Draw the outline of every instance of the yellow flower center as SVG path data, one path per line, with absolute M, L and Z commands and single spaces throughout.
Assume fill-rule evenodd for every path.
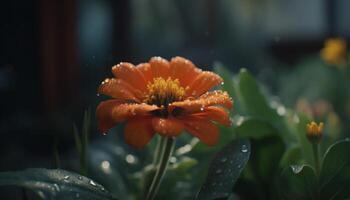
M 167 107 L 170 103 L 183 100 L 185 93 L 185 88 L 181 86 L 178 79 L 173 79 L 169 77 L 168 79 L 165 79 L 161 77 L 158 77 L 153 79 L 153 81 L 148 83 L 147 86 L 147 93 L 144 100 L 145 103 L 153 105 L 154 104 L 158 106 L 163 106 Z

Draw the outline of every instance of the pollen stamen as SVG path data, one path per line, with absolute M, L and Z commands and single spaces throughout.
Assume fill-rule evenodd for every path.
M 183 99 L 185 95 L 185 88 L 181 86 L 179 80 L 170 78 L 165 79 L 161 77 L 158 77 L 153 79 L 153 81 L 147 84 L 147 92 L 144 101 L 145 103 L 153 105 L 154 104 L 158 106 L 163 106 L 167 107 L 170 103 L 183 100 Z

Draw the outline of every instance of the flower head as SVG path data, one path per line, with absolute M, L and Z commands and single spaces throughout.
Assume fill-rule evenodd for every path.
M 336 65 L 343 65 L 346 61 L 347 46 L 345 40 L 340 38 L 330 38 L 325 41 L 325 43 L 324 47 L 321 51 L 321 56 L 324 61 L 329 64 Z
M 125 122 L 124 135 L 125 141 L 129 144 L 138 148 L 142 148 L 151 140 L 155 133 L 168 137 L 174 137 L 185 131 L 198 138 L 207 145 L 213 145 L 217 142 L 219 133 L 216 123 L 226 125 L 230 125 L 229 115 L 227 110 L 233 106 L 232 100 L 226 92 L 220 91 L 208 91 L 223 81 L 221 77 L 214 73 L 200 70 L 190 61 L 181 57 L 177 57 L 173 58 L 169 61 L 159 57 L 152 57 L 148 63 L 143 63 L 136 66 L 130 63 L 123 62 L 113 67 L 112 72 L 116 77 L 104 80 L 97 91 L 100 93 L 114 98 L 101 102 L 97 108 L 97 114 L 99 125 L 99 130 L 104 133 L 119 123 Z
M 313 122 L 308 123 L 306 129 L 307 134 L 307 138 L 308 138 L 310 142 L 314 142 L 318 143 L 322 138 L 324 124 L 321 121 L 318 125 L 316 122 L 312 121 Z

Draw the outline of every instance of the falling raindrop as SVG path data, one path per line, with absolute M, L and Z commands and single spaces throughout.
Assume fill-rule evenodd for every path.
M 221 159 L 221 163 L 222 161 L 223 163 L 227 161 L 227 159 L 228 158 L 224 157 Z
M 100 94 L 98 93 L 95 95 L 100 96 Z
M 224 85 L 224 82 L 221 82 L 221 85 Z
M 84 178 L 82 176 L 78 176 L 78 179 L 81 180 Z
M 345 137 L 345 141 L 350 141 L 350 138 L 347 137 L 346 139 Z
M 223 171 L 221 169 L 217 169 L 216 172 L 216 174 L 219 174 Z
M 200 111 L 204 111 L 204 107 L 202 107 L 201 106 Z
M 77 192 L 75 196 L 77 197 L 75 198 L 77 198 L 81 197 L 80 196 L 79 192 L 78 194 Z
M 102 135 L 107 135 L 107 133 L 105 132 L 103 132 Z
M 240 163 L 237 167 L 238 167 L 239 170 L 241 167 Z
M 213 181 L 212 186 L 215 186 L 216 184 L 216 182 L 214 182 Z
M 241 152 L 245 153 L 248 152 L 248 149 L 246 145 L 242 145 L 241 150 Z

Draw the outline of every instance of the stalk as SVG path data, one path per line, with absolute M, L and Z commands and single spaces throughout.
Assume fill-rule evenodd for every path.
M 159 161 L 158 162 L 157 165 L 157 169 L 154 177 L 148 191 L 146 198 L 146 200 L 153 200 L 157 193 L 161 182 L 165 174 L 168 162 L 174 150 L 175 143 L 175 139 L 171 137 L 162 137 L 160 143 L 159 141 L 160 147 L 160 153 L 156 152 L 155 156 L 161 158 L 159 159 L 155 158 L 155 162 Z

